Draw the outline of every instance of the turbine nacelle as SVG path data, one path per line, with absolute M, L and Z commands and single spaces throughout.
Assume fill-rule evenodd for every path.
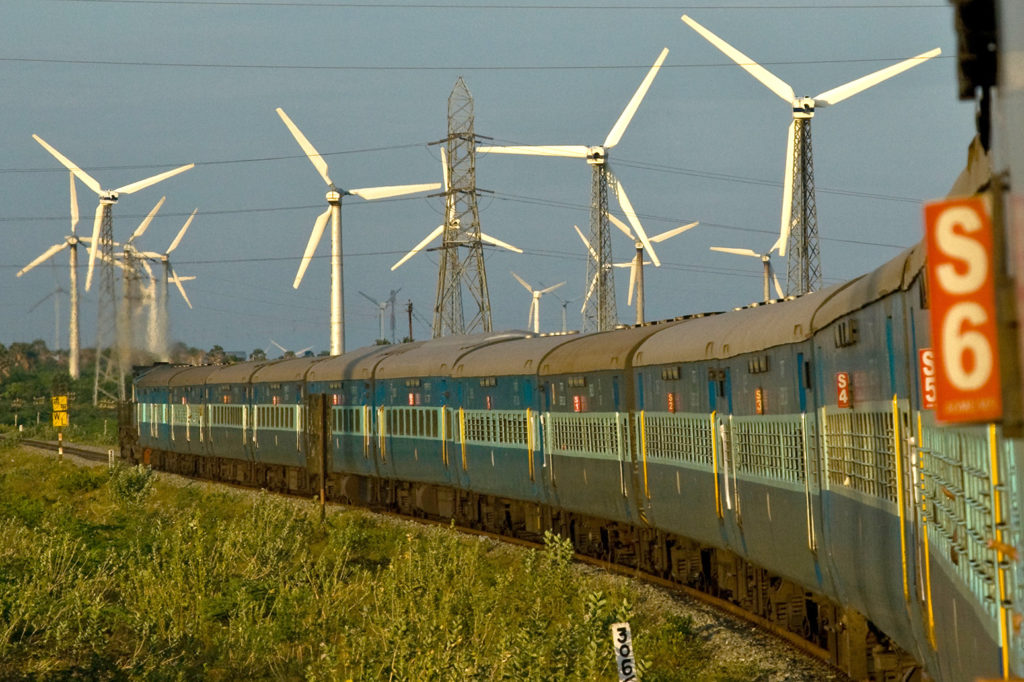
M 799 119 L 809 119 L 813 117 L 816 106 L 827 106 L 828 102 L 819 101 L 812 97 L 802 97 L 794 100 L 792 105 L 793 117 Z
M 328 192 L 326 194 L 326 199 L 328 203 L 333 204 L 339 204 L 344 193 L 333 188 Z
M 607 149 L 603 146 L 590 146 L 587 150 L 585 158 L 587 163 L 591 165 L 602 165 L 606 162 L 607 154 Z

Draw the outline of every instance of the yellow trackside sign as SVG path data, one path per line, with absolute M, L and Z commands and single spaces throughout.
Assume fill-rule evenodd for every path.
M 52 413 L 52 423 L 54 428 L 63 427 L 67 427 L 69 423 L 67 411 L 56 411 Z
M 66 412 L 68 409 L 68 395 L 61 395 L 57 396 L 52 396 L 52 411 L 57 412 L 61 411 Z

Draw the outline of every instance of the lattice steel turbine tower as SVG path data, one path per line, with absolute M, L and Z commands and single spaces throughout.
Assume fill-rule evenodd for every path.
M 596 295 L 587 295 L 583 308 L 583 331 L 604 331 L 612 329 L 618 324 L 615 295 L 608 213 L 608 193 L 611 192 L 656 266 L 660 267 L 660 262 L 621 184 L 611 171 L 608 162 L 608 153 L 619 142 L 667 56 L 668 49 L 664 48 L 601 145 L 481 146 L 480 151 L 494 153 L 575 158 L 585 159 L 592 169 L 590 220 L 590 243 L 594 252 L 588 262 L 587 285 Z
M 477 140 L 474 130 L 474 105 L 472 96 L 461 75 L 453 87 L 448 100 L 448 137 L 443 141 L 447 154 L 447 171 L 448 185 L 445 189 L 446 221 L 440 253 L 440 263 L 432 333 L 433 337 L 492 331 L 491 309 L 485 269 L 477 201 L 475 169 Z M 463 301 L 463 287 L 469 292 L 474 302 L 471 318 L 466 322 Z
M 816 109 L 834 105 L 928 60 L 940 54 L 941 50 L 936 48 L 821 93 L 813 97 L 798 97 L 790 85 L 684 13 L 680 19 L 790 106 L 793 120 L 789 125 L 779 238 L 772 248 L 785 257 L 788 248 L 790 253 L 787 272 L 787 294 L 800 295 L 820 288 L 822 279 L 814 187 L 811 124 Z

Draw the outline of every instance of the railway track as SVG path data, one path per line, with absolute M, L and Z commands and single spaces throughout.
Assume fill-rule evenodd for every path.
M 635 568 L 614 563 L 585 554 L 575 553 L 574 560 L 601 570 L 630 578 L 677 595 L 682 595 L 711 608 L 725 617 L 744 622 L 765 633 L 824 665 L 840 679 L 846 675 L 833 664 L 828 651 L 777 625 L 732 603 L 696 589 Z M 543 543 L 522 538 L 459 525 L 446 521 L 374 508 L 374 512 L 393 518 L 411 521 L 422 525 L 453 528 L 465 535 L 487 538 L 496 541 L 531 549 L 544 550 Z M 32 439 L 21 439 L 20 443 L 26 446 L 98 462 L 112 463 L 120 457 L 116 447 L 104 452 L 99 449 Z M 216 481 L 175 473 L 174 475 L 218 484 L 243 490 L 252 490 L 251 486 L 225 481 Z M 306 500 L 307 496 L 272 490 L 274 494 Z M 342 507 L 347 505 L 327 501 L 327 506 Z

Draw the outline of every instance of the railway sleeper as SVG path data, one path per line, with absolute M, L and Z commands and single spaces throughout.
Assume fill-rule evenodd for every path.
M 482 530 L 537 542 L 549 530 L 571 540 L 577 553 L 639 570 L 706 593 L 733 604 L 827 651 L 832 664 L 854 679 L 881 682 L 922 682 L 925 678 L 914 658 L 897 648 L 863 616 L 749 562 L 729 550 L 705 546 L 687 538 L 644 527 L 633 526 L 542 505 L 424 483 L 372 478 L 351 474 L 331 474 L 326 486 L 328 500 L 436 520 L 452 520 Z M 129 445 L 121 454 L 133 463 L 147 463 L 157 469 L 307 496 L 319 491 L 319 480 L 304 469 L 254 463 L 239 465 L 233 460 L 169 452 Z

